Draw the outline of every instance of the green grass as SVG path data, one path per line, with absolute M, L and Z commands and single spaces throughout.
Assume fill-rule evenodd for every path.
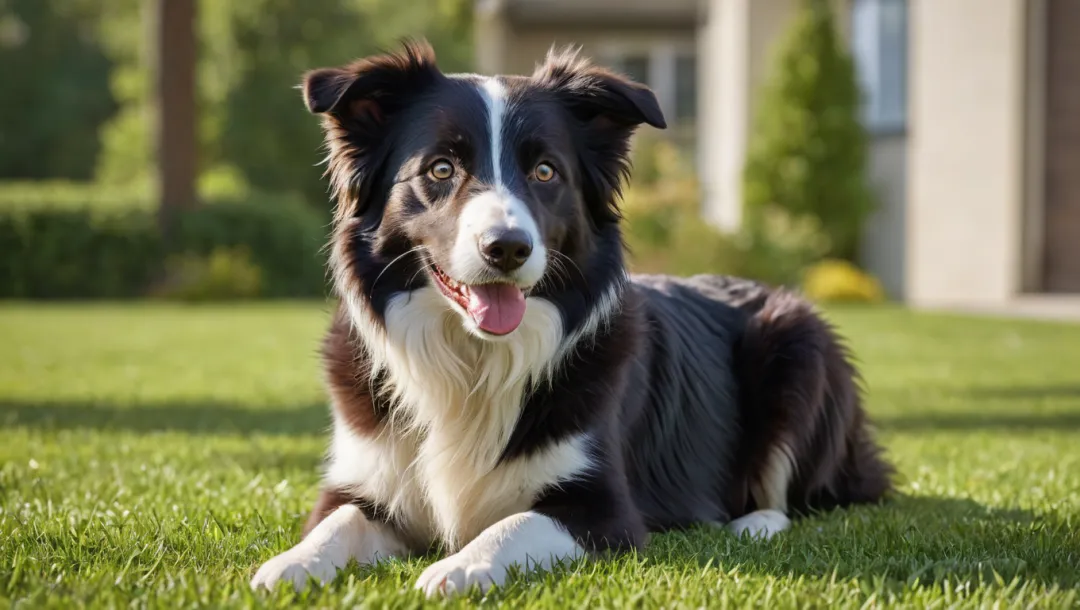
M 431 557 L 347 571 L 331 587 L 302 594 L 254 595 L 246 584 L 259 563 L 290 546 L 316 493 L 328 416 L 319 383 L 316 349 L 328 312 L 323 304 L 184 307 L 161 305 L 8 305 L 0 308 L 0 604 L 27 607 L 226 607 L 270 605 L 415 607 L 423 602 L 410 585 Z M 798 521 L 793 531 L 767 544 L 738 540 L 723 532 L 700 530 L 657 537 L 643 555 L 574 565 L 558 573 L 515 582 L 481 602 L 538 608 L 788 606 L 1066 607 L 1080 605 L 1080 326 L 914 314 L 893 309 L 831 311 L 862 361 L 869 388 L 869 407 L 879 425 L 881 438 L 903 476 L 901 497 L 882 507 L 862 507 Z

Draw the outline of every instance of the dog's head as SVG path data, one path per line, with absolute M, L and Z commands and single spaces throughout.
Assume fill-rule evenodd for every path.
M 541 298 L 570 284 L 587 290 L 590 262 L 602 234 L 618 239 L 616 199 L 628 166 L 629 137 L 641 122 L 664 128 L 664 118 L 650 89 L 580 59 L 572 51 L 552 52 L 531 77 L 442 74 L 436 65 L 432 49 L 424 43 L 407 43 L 401 52 L 368 57 L 343 67 L 314 70 L 304 76 L 303 93 L 309 111 L 323 115 L 329 153 L 328 170 L 336 206 L 332 264 L 338 289 L 345 298 L 361 297 L 378 320 L 393 296 L 434 285 L 472 333 L 487 340 L 512 333 L 522 321 L 529 298 Z

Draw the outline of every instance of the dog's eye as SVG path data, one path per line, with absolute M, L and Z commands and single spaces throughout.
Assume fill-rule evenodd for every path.
M 550 164 L 545 162 L 540 162 L 533 171 L 535 179 L 541 182 L 548 182 L 554 178 L 556 174 L 554 167 Z
M 446 180 L 450 178 L 454 175 L 454 167 L 447 159 L 440 159 L 430 166 L 429 173 L 433 179 L 440 180 Z

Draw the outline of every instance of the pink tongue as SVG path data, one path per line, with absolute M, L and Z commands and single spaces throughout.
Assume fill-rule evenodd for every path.
M 524 295 L 520 289 L 512 285 L 499 283 L 473 286 L 468 287 L 469 304 L 467 310 L 479 327 L 486 332 L 498 335 L 505 335 L 515 330 L 520 324 L 525 313 L 526 305 Z

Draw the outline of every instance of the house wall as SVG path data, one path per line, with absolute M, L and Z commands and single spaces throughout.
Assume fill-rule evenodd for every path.
M 936 306 L 979 305 L 1006 301 L 1020 289 L 1021 233 L 1024 191 L 1024 111 L 1025 3 L 1008 0 L 912 0 L 910 7 L 911 38 L 910 91 L 909 180 L 907 224 L 906 297 L 915 305 Z

